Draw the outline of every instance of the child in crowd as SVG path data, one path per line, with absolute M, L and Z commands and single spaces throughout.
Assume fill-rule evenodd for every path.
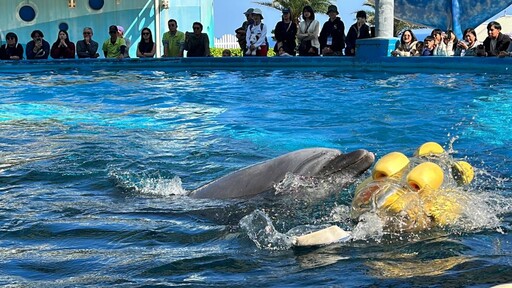
M 411 50 L 411 56 L 421 56 L 424 48 L 424 42 L 420 41 L 417 41 L 416 46 L 415 48 Z
M 230 50 L 228 49 L 224 49 L 222 53 L 222 57 L 231 57 L 232 55 Z
M 427 36 L 424 40 L 424 47 L 422 51 L 421 56 L 433 56 L 434 51 L 435 47 L 435 40 L 433 36 Z
M 251 56 L 267 56 L 268 46 L 266 37 L 267 31 L 267 27 L 261 22 L 263 19 L 262 12 L 259 8 L 255 8 L 252 13 L 252 17 L 255 23 L 249 25 L 246 32 L 246 39 L 247 51 L 244 55 Z

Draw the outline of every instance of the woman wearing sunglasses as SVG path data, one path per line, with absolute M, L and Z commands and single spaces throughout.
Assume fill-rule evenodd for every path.
M 0 49 L 0 59 L 3 60 L 19 60 L 23 59 L 23 56 L 24 50 L 21 44 L 18 43 L 18 38 L 16 34 L 12 32 L 8 32 L 10 33 L 7 33 L 6 38 L 7 43 L 1 46 Z
M 141 40 L 138 45 L 137 48 L 137 57 L 142 58 L 150 58 L 154 57 L 156 49 L 156 46 L 153 40 L 152 33 L 150 29 L 148 28 L 143 28 L 141 32 Z

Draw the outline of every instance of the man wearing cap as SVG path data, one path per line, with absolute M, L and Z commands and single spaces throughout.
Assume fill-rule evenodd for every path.
M 341 19 L 337 15 L 339 14 L 336 6 L 331 4 L 328 8 L 327 14 L 329 18 L 324 24 L 320 33 L 319 40 L 320 44 L 320 48 L 322 55 L 327 56 L 343 56 L 343 50 L 345 47 L 345 29 L 344 24 Z
M 183 48 L 185 40 L 185 34 L 182 32 L 177 30 L 178 25 L 176 19 L 170 19 L 168 22 L 169 31 L 164 33 L 162 38 L 162 42 L 164 47 L 164 57 L 183 57 Z
M 297 26 L 291 19 L 291 10 L 285 7 L 282 11 L 282 21 L 279 21 L 276 25 L 274 31 L 276 41 L 276 45 L 274 48 L 275 53 L 278 54 L 279 49 L 282 48 L 287 54 L 291 55 L 295 55 L 296 39 L 297 30 Z
M 268 45 L 266 37 L 267 31 L 266 25 L 261 22 L 263 18 L 261 9 L 255 8 L 253 11 L 252 16 L 254 23 L 249 25 L 246 33 L 247 51 L 244 55 L 251 56 L 267 56 L 268 49 Z
M 109 28 L 109 32 L 110 38 L 106 40 L 103 44 L 102 50 L 103 50 L 105 58 L 116 58 L 120 59 L 124 58 L 124 55 L 127 47 L 126 46 L 125 40 L 122 38 L 118 37 L 118 29 L 116 25 L 111 25 Z
M 370 27 L 366 24 L 366 20 L 367 16 L 365 11 L 358 11 L 356 15 L 356 22 L 349 28 L 349 32 L 347 34 L 346 41 L 345 56 L 354 56 L 355 52 L 356 40 L 361 39 L 370 38 Z
M 244 21 L 241 27 L 236 29 L 235 32 L 239 45 L 242 51 L 244 56 L 247 50 L 246 33 L 246 32 L 249 25 L 254 23 L 254 21 L 252 17 L 253 8 L 249 8 L 246 12 L 242 13 L 246 16 L 246 21 Z

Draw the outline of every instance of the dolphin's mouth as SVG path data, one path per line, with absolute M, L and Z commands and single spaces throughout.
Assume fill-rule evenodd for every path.
M 363 149 L 358 150 L 345 154 L 341 154 L 330 161 L 324 166 L 321 173 L 328 176 L 334 174 L 340 174 L 352 176 L 359 176 L 371 167 L 375 159 L 374 154 L 368 151 Z

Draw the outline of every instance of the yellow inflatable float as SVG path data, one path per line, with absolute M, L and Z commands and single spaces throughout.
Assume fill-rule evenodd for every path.
M 462 215 L 464 206 L 467 200 L 465 187 L 471 183 L 474 177 L 473 167 L 467 162 L 455 159 L 436 142 L 427 142 L 419 147 L 410 158 L 399 152 L 392 152 L 384 156 L 375 163 L 371 176 L 357 186 L 351 206 L 351 218 L 356 222 L 360 221 L 360 216 L 366 213 L 374 213 L 378 215 L 388 230 L 401 231 L 418 231 L 436 227 L 444 227 L 455 223 Z M 292 242 L 293 246 L 304 246 L 325 245 L 351 238 L 351 232 L 344 230 L 337 226 L 332 226 L 321 230 L 294 238 Z
M 362 182 L 356 189 L 351 208 L 351 216 L 356 222 L 362 214 L 368 212 L 377 213 L 382 220 L 389 226 L 402 230 L 421 230 L 436 226 L 441 227 L 455 223 L 461 214 L 460 196 L 464 191 L 463 186 L 469 185 L 474 177 L 474 172 L 472 167 L 468 162 L 455 160 L 436 142 L 427 142 L 419 147 L 414 154 L 414 156 L 409 158 L 400 152 L 392 152 L 382 157 L 374 166 L 372 176 Z

